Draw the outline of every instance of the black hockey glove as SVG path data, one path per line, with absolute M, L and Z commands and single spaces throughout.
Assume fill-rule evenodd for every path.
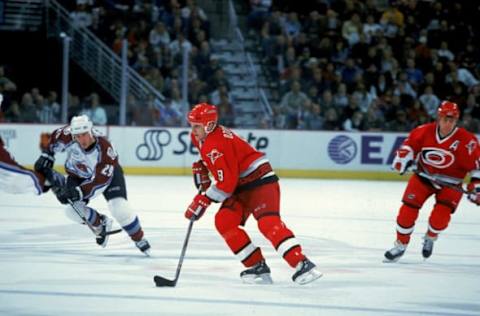
M 34 165 L 34 170 L 45 175 L 46 174 L 48 170 L 52 168 L 55 160 L 52 154 L 51 154 L 47 152 L 43 152 L 37 160 Z
M 65 185 L 65 178 L 64 176 L 53 169 L 47 169 L 45 172 L 45 177 L 46 179 L 43 191 L 47 193 L 48 189 L 52 188 L 52 190 L 56 195 Z
M 60 203 L 64 204 L 68 204 L 70 200 L 70 202 L 74 202 L 81 201 L 83 197 L 83 194 L 80 188 L 81 187 L 74 187 L 64 186 L 61 188 L 56 192 L 54 191 L 56 194 L 56 196 Z

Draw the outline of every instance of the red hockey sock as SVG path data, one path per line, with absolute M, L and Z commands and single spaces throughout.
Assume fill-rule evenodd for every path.
M 246 267 L 250 267 L 264 259 L 263 255 L 260 249 L 253 244 L 245 231 L 239 226 L 242 219 L 235 213 L 226 209 L 222 209 L 215 215 L 215 223 L 217 231 L 220 233 L 230 249 Z
M 440 232 L 444 231 L 448 226 L 449 222 L 451 218 L 451 208 L 447 205 L 436 203 L 429 218 L 429 225 L 427 233 L 428 237 L 436 238 Z
M 305 256 L 302 252 L 302 248 L 295 237 L 292 231 L 290 231 L 282 221 L 278 215 L 262 216 L 258 221 L 258 226 L 263 235 L 268 239 L 278 252 L 287 262 L 292 267 L 296 267 L 297 264 L 305 258 Z
M 412 233 L 414 229 L 416 219 L 418 218 L 419 212 L 418 208 L 413 207 L 405 204 L 403 204 L 400 209 L 397 218 L 397 239 L 403 244 L 408 244 Z

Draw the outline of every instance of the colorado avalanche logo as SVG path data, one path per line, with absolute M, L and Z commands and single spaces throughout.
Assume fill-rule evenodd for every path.
M 421 154 L 421 158 L 424 163 L 431 166 L 436 168 L 443 169 L 447 168 L 453 164 L 455 160 L 455 156 L 450 152 L 443 149 L 431 147 L 427 147 L 422 150 Z
M 212 165 L 214 164 L 216 160 L 222 156 L 224 155 L 216 149 L 212 149 L 212 151 L 206 155 L 209 157 L 211 161 Z
M 88 168 L 85 164 L 81 163 L 76 163 L 75 165 L 75 169 L 83 173 L 89 173 L 89 169 Z

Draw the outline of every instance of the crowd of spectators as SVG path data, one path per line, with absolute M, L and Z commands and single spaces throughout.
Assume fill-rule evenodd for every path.
M 447 99 L 459 104 L 462 111 L 461 124 L 473 132 L 480 132 L 480 79 L 479 52 L 475 44 L 480 38 L 480 25 L 475 19 L 480 10 L 480 6 L 473 1 L 371 0 L 315 0 L 304 2 L 281 0 L 250 0 L 250 12 L 247 17 L 250 36 L 257 39 L 268 74 L 278 87 L 271 92 L 278 101 L 272 104 L 274 114 L 268 127 L 280 129 L 340 130 L 353 131 L 408 131 L 415 126 L 435 119 L 436 109 L 441 101 Z M 186 126 L 185 115 L 191 104 L 210 102 L 218 106 L 223 125 L 234 126 L 234 111 L 229 82 L 218 60 L 212 57 L 210 45 L 210 22 L 206 14 L 194 0 L 158 0 L 149 2 L 130 0 L 63 0 L 76 27 L 88 28 L 117 53 L 121 52 L 122 40 L 128 40 L 128 63 L 167 98 L 160 105 L 154 97 L 146 100 L 137 100 L 132 94 L 127 97 L 128 124 L 144 126 Z M 48 91 L 44 96 L 35 88 L 20 92 L 0 66 L 0 91 L 7 95 L 8 108 L 3 119 L 8 121 L 55 123 L 60 120 L 60 108 L 55 91 Z M 69 115 L 83 113 L 90 114 L 97 124 L 118 123 L 108 115 L 97 93 L 80 96 L 69 96 Z M 188 90 L 188 102 L 181 97 L 182 49 L 189 49 Z
M 251 0 L 248 21 L 251 36 L 257 39 L 264 63 L 268 66 L 270 76 L 278 85 L 277 94 L 278 104 L 273 104 L 274 115 L 273 128 L 363 131 L 385 130 L 392 131 L 408 131 L 413 127 L 435 119 L 436 109 L 442 100 L 450 100 L 459 104 L 462 111 L 461 124 L 475 132 L 479 132 L 480 113 L 479 52 L 476 46 L 480 38 L 480 24 L 476 21 L 480 7 L 475 1 L 367 0 L 318 0 L 305 2 L 261 0 Z
M 154 100 L 136 100 L 134 96 L 128 96 L 129 124 L 136 125 L 187 126 L 185 116 L 191 104 L 211 100 L 213 94 L 223 87 L 228 87 L 221 93 L 228 95 L 229 85 L 218 59 L 212 58 L 210 44 L 210 22 L 204 10 L 198 6 L 195 0 L 167 0 L 145 1 L 126 0 L 116 1 L 86 0 L 77 0 L 73 2 L 61 1 L 69 8 L 71 18 L 77 26 L 87 27 L 111 48 L 115 53 L 120 54 L 123 40 L 128 40 L 128 62 L 137 72 L 151 83 L 166 99 L 160 107 Z M 182 98 L 181 91 L 182 58 L 184 49 L 189 50 L 188 89 L 187 102 Z M 226 119 L 233 121 L 233 107 L 231 102 L 215 103 L 226 115 Z
M 121 0 L 110 1 L 104 0 L 63 0 L 58 1 L 68 9 L 72 23 L 77 27 L 89 29 L 116 53 L 120 55 L 123 39 L 128 41 L 128 63 L 166 98 L 160 104 L 153 96 L 146 100 L 138 100 L 131 93 L 127 97 L 127 123 L 131 125 L 152 126 L 187 126 L 186 115 L 191 105 L 201 102 L 214 102 L 223 114 L 222 123 L 233 125 L 234 112 L 229 91 L 230 85 L 218 60 L 212 57 L 209 40 L 210 22 L 204 10 L 197 5 L 195 0 L 165 0 L 147 1 Z M 69 116 L 86 113 L 99 117 L 99 124 L 117 124 L 118 107 L 107 106 L 108 110 L 114 111 L 116 115 L 107 115 L 96 93 L 79 96 L 69 96 Z M 28 100 L 30 91 L 19 91 L 10 94 L 18 99 L 12 101 L 13 109 L 18 108 L 22 110 L 20 116 L 7 113 L 6 120 L 13 121 L 43 122 L 40 114 L 23 117 L 23 102 L 24 96 Z M 187 103 L 182 97 L 181 92 L 182 54 L 185 48 L 189 51 L 188 90 Z M 43 106 L 40 101 L 35 100 L 37 114 Z M 57 122 L 60 114 L 56 113 L 48 122 Z

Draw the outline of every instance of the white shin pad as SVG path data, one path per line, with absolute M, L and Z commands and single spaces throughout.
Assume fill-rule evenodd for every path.
M 71 220 L 77 223 L 83 224 L 84 222 L 83 221 L 78 214 L 73 208 L 70 204 L 65 209 L 65 215 Z M 85 206 L 87 205 L 83 202 L 75 202 L 75 204 L 80 211 L 82 212 L 84 217 L 88 219 L 90 215 L 91 210 Z
M 117 197 L 112 199 L 108 201 L 108 207 L 112 215 L 115 219 L 122 227 L 126 226 L 130 224 L 135 220 L 136 216 L 127 200 L 121 197 Z

